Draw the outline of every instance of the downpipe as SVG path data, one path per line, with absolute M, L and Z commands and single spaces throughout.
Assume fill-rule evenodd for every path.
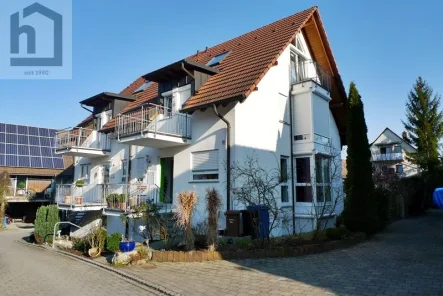
M 230 133 L 231 125 L 227 119 L 225 118 L 219 113 L 215 104 L 212 105 L 214 113 L 217 117 L 218 117 L 224 122 L 226 123 L 227 129 L 226 138 L 227 136 L 227 157 L 226 155 L 227 161 L 227 177 L 226 175 L 227 181 L 227 190 L 226 194 L 227 198 L 227 210 L 230 210 L 231 198 L 231 194 L 230 196 L 231 190 L 231 148 Z

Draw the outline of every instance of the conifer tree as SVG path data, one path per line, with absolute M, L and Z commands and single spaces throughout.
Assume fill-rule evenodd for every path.
M 348 110 L 347 146 L 347 177 L 345 187 L 346 191 L 345 208 L 343 214 L 343 219 L 346 226 L 353 231 L 362 231 L 368 233 L 373 233 L 376 228 L 376 203 L 373 195 L 374 189 L 374 185 L 372 177 L 372 167 L 370 159 L 371 157 L 367 135 L 367 128 L 364 115 L 364 110 L 362 101 L 354 82 L 351 81 L 348 99 Z
M 417 153 L 408 155 L 411 161 L 420 166 L 423 170 L 427 171 L 431 170 L 437 166 L 439 157 L 438 150 L 438 143 L 443 135 L 443 114 L 440 110 L 440 97 L 437 93 L 434 96 L 433 89 L 419 76 L 409 93 L 406 105 L 406 121 L 402 121 L 411 144 L 417 148 Z

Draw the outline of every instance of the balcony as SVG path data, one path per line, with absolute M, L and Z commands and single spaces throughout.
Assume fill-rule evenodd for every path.
M 144 203 L 151 203 L 159 205 L 163 211 L 170 211 L 172 202 L 172 198 L 167 198 L 162 195 L 159 187 L 155 185 L 137 184 L 93 184 L 80 187 L 73 185 L 58 185 L 56 189 L 56 202 L 60 210 L 81 211 L 94 211 L 103 210 L 104 214 L 120 216 L 118 215 L 132 213 L 136 208 Z
M 110 139 L 108 135 L 99 132 L 95 130 L 84 128 L 75 128 L 70 130 L 61 130 L 56 133 L 56 154 L 60 154 L 72 156 L 89 157 L 87 158 L 102 157 L 110 154 Z
M 157 148 L 164 148 L 185 145 L 189 144 L 188 141 L 191 137 L 191 116 L 187 114 L 175 113 L 169 109 L 162 106 L 152 104 L 142 105 L 141 109 L 124 114 L 120 114 L 117 119 L 117 134 L 120 142 L 133 145 Z
M 297 84 L 309 81 L 314 81 L 325 89 L 330 93 L 331 87 L 331 74 L 320 66 L 315 61 L 309 60 L 294 64 L 292 63 L 289 68 L 290 81 L 291 85 Z
M 372 154 L 372 161 L 378 162 L 379 161 L 402 161 L 403 159 L 403 154 L 400 152 L 396 153 L 378 153 Z
M 6 187 L 5 196 L 6 200 L 11 203 L 22 202 L 50 202 L 53 197 L 53 192 L 51 188 L 52 180 L 28 179 L 27 182 L 23 182 L 24 186 L 20 189 L 17 185 L 17 179 L 11 179 L 11 185 Z

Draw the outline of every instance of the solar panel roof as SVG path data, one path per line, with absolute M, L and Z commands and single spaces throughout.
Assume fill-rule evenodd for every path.
M 52 129 L 1 123 L 0 123 L 0 167 L 20 167 L 37 168 L 60 169 L 64 169 L 63 156 L 55 154 L 55 138 L 56 130 Z

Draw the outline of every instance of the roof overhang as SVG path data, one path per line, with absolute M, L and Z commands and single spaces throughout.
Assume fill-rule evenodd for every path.
M 147 80 L 157 82 L 169 81 L 178 78 L 182 77 L 187 74 L 186 71 L 198 71 L 210 75 L 214 75 L 220 72 L 219 70 L 191 60 L 187 59 L 183 59 L 178 61 L 159 69 L 152 72 L 146 74 L 142 77 Z
M 118 100 L 132 102 L 136 100 L 136 98 L 132 96 L 124 95 L 108 92 L 103 92 L 80 102 L 81 105 L 84 105 L 92 107 L 98 106 L 103 104 L 104 103 L 109 102 L 114 100 Z

